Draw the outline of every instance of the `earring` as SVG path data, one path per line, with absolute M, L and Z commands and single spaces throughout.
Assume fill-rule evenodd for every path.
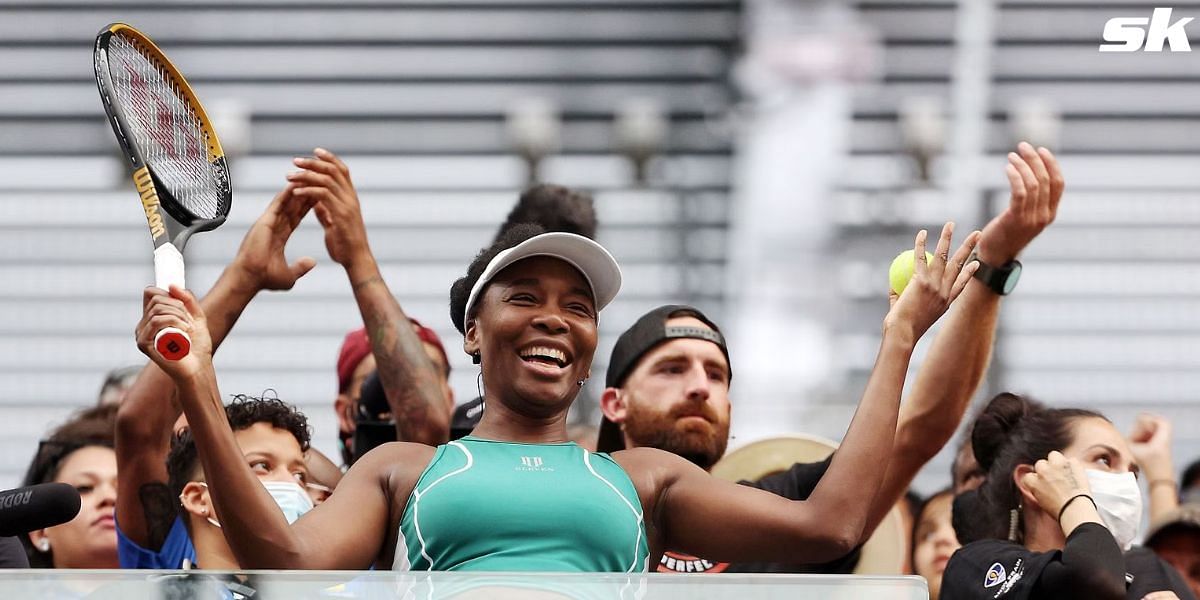
M 40 552 L 45 553 L 50 552 L 50 542 L 48 538 L 44 537 L 38 542 L 37 548 Z
M 481 364 L 481 353 L 477 352 L 471 355 L 473 364 L 477 365 Z
M 587 379 L 586 378 L 577 381 L 577 385 L 581 387 L 586 383 Z
M 1018 536 L 1021 507 L 1019 504 L 1018 508 L 1010 509 L 1010 524 L 1008 535 L 1008 541 L 1013 542 L 1018 542 Z

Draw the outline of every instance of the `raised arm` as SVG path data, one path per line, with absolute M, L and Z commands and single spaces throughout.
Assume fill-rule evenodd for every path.
M 118 410 L 115 447 L 119 473 L 116 516 L 123 535 L 141 547 L 153 550 L 160 548 L 173 522 L 177 500 L 172 498 L 168 487 L 165 460 L 169 450 L 172 425 L 181 413 L 173 381 L 152 360 L 141 371 Z M 292 196 L 290 183 L 273 200 L 245 236 L 237 254 L 201 302 L 204 311 L 211 316 L 207 321 L 214 350 L 220 345 L 250 301 L 260 290 L 287 290 L 316 263 L 307 256 L 288 266 L 284 253 L 286 242 L 311 206 L 310 202 Z M 145 291 L 144 302 L 148 302 L 152 292 Z
M 294 162 L 300 169 L 288 175 L 289 180 L 297 185 L 296 194 L 315 201 L 314 210 L 326 232 L 325 241 L 331 258 L 345 268 L 371 344 L 380 380 L 396 424 L 398 439 L 435 446 L 448 441 L 450 416 L 439 380 L 442 376 L 428 357 L 408 318 L 383 279 L 377 263 L 369 247 L 359 201 L 347 166 L 331 152 L 318 147 L 313 158 L 296 158 Z
M 857 544 L 861 537 L 892 452 L 899 401 L 909 361 L 916 342 L 943 313 L 965 287 L 976 265 L 963 267 L 979 236 L 974 231 L 947 263 L 952 224 L 945 225 L 933 261 L 925 265 L 925 231 L 917 234 L 915 274 L 884 320 L 883 338 L 878 358 L 856 412 L 841 445 L 824 477 L 806 501 L 792 501 L 761 490 L 718 482 L 697 468 L 687 468 L 681 459 L 664 463 L 658 503 L 652 513 L 668 547 L 723 561 L 822 562 L 842 556 Z
M 1138 417 L 1129 440 L 1131 450 L 1140 468 L 1149 490 L 1149 519 L 1151 523 L 1157 523 L 1179 506 L 1178 489 L 1171 452 L 1172 428 L 1171 422 L 1158 415 L 1143 414 Z
M 972 280 L 954 304 L 920 368 L 909 395 L 901 406 L 893 456 L 864 534 L 868 537 L 909 487 L 916 475 L 952 438 L 986 371 L 994 342 L 1001 296 L 976 279 Z M 1006 169 L 1011 191 L 1010 205 L 987 224 L 977 247 L 977 258 L 990 265 L 999 267 L 1012 260 L 1055 219 L 1064 188 L 1064 179 L 1056 159 L 1050 151 L 1022 142 L 1015 153 L 1009 153 Z
M 393 464 L 417 464 L 413 450 L 433 453 L 429 447 L 407 444 L 399 451 L 365 457 L 341 482 L 336 493 L 291 526 L 245 460 L 226 419 L 211 360 L 211 343 L 201 306 L 190 293 L 173 286 L 169 294 L 152 287 L 136 332 L 139 350 L 148 355 L 174 382 L 194 439 L 217 516 L 226 540 L 242 568 L 311 569 L 362 569 L 376 562 L 389 531 L 389 498 Z M 163 359 L 153 347 L 154 333 L 164 326 L 178 327 L 189 334 L 193 343 L 190 354 L 177 362 Z M 420 466 L 396 467 L 410 471 L 424 467 Z

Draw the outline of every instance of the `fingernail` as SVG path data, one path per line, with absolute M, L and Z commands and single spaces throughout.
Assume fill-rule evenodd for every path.
M 314 152 L 318 154 L 328 154 L 328 152 L 326 149 L 318 147 L 319 148 L 316 148 Z

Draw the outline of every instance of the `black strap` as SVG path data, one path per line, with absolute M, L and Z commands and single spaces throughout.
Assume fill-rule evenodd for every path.
M 1062 506 L 1058 515 L 1057 521 L 1061 529 L 1061 518 L 1070 504 L 1075 500 L 1082 497 L 1090 500 L 1098 512 L 1098 506 L 1093 498 L 1088 494 L 1084 493 L 1080 493 L 1068 499 Z

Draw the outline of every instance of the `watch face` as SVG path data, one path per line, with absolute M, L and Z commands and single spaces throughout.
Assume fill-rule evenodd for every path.
M 1002 294 L 1006 295 L 1009 294 L 1014 290 L 1022 272 L 1022 265 L 1018 262 L 1014 261 L 1012 270 L 1004 282 Z

